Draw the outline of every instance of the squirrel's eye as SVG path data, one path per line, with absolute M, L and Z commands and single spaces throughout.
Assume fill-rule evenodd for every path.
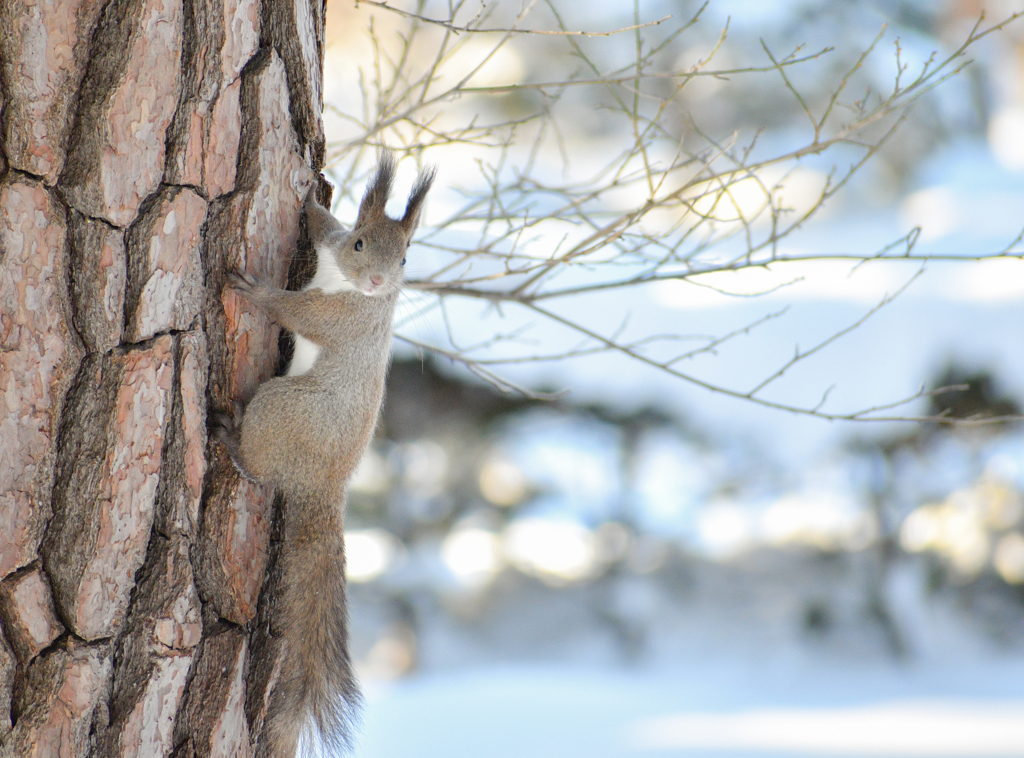
M 359 238 L 356 242 L 354 247 L 356 251 L 362 251 L 363 247 L 363 241 Z
M 406 259 L 404 256 L 401 263 L 401 266 L 404 266 L 406 263 Z

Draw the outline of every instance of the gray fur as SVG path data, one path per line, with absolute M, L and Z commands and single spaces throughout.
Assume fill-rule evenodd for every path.
M 283 589 L 273 623 L 282 630 L 286 648 L 281 673 L 273 691 L 257 754 L 264 758 L 294 758 L 301 735 L 312 726 L 311 739 L 328 747 L 341 747 L 350 743 L 349 725 L 359 700 L 348 651 L 343 518 L 347 484 L 372 437 L 382 399 L 390 355 L 393 317 L 402 282 L 403 262 L 434 175 L 433 169 L 420 173 L 402 220 L 389 219 L 384 210 L 394 178 L 395 160 L 386 150 L 363 198 L 354 227 L 348 232 L 315 200 L 311 189 L 303 208 L 313 246 L 328 246 L 354 289 L 328 294 L 318 288 L 295 292 L 275 288 L 242 271 L 232 275 L 228 286 L 267 312 L 270 318 L 321 348 L 312 367 L 306 374 L 273 378 L 261 385 L 246 409 L 237 432 L 233 420 L 224 416 L 218 433 L 241 472 L 255 481 L 273 484 L 286 498 Z

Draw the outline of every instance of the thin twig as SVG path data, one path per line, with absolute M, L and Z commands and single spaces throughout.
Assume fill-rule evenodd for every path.
M 515 28 L 481 28 L 468 25 L 456 26 L 451 20 L 447 21 L 428 17 L 396 8 L 380 0 L 355 0 L 356 9 L 361 4 L 371 5 L 397 14 L 404 17 L 439 26 L 457 34 L 466 33 L 508 33 L 558 36 L 605 37 L 639 29 L 657 26 L 673 18 L 671 14 L 665 16 L 657 20 L 619 28 L 608 31 L 548 30 L 538 30 Z

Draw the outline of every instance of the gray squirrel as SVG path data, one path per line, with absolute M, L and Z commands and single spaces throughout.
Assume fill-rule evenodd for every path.
M 435 175 L 433 167 L 419 173 L 401 220 L 388 217 L 384 211 L 395 176 L 395 157 L 385 149 L 363 197 L 354 227 L 347 231 L 315 198 L 311 188 L 304 204 L 308 233 L 317 255 L 317 273 L 301 292 L 277 289 L 242 271 L 232 274 L 227 286 L 266 312 L 272 320 L 295 333 L 296 347 L 287 375 L 268 380 L 259 387 L 241 419 L 219 416 L 216 434 L 243 475 L 259 483 L 273 484 L 286 500 L 281 593 L 273 622 L 286 641 L 280 675 L 272 692 L 257 754 L 267 758 L 294 758 L 301 735 L 336 750 L 349 744 L 349 726 L 359 698 L 348 652 L 343 516 L 348 482 L 371 440 L 381 404 L 390 356 L 393 316 L 401 287 L 407 250 Z

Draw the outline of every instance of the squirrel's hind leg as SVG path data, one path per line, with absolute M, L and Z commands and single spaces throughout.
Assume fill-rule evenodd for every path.
M 212 431 L 214 438 L 225 447 L 234 466 L 244 478 L 255 483 L 259 483 L 258 479 L 247 471 L 242 458 L 240 446 L 240 429 L 244 411 L 241 403 L 235 402 L 232 408 L 232 413 L 217 413 L 213 415 Z

